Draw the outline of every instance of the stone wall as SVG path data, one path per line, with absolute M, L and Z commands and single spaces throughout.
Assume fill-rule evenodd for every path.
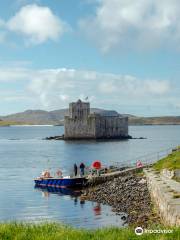
M 67 115 L 65 118 L 65 125 L 64 123 L 65 131 L 64 138 L 67 139 L 80 139 L 91 138 L 95 138 L 95 120 L 94 118 L 90 116 L 86 119 L 81 119 L 77 121 L 77 119 L 69 118 Z
M 90 114 L 86 120 L 86 118 L 78 119 L 71 118 L 67 116 L 65 118 L 65 125 L 64 123 L 65 129 L 65 137 L 66 139 L 71 138 L 92 138 L 96 139 L 101 138 L 111 138 L 128 137 L 128 118 L 112 117 L 106 117 L 93 114 Z
M 96 137 L 99 138 L 114 138 L 122 136 L 123 137 L 127 137 L 128 135 L 128 118 L 122 117 L 111 117 L 97 116 L 95 121 L 96 129 Z
M 161 172 L 161 174 L 167 178 L 172 179 L 174 178 L 178 180 L 179 182 L 180 180 L 180 169 L 173 170 L 163 169 Z
M 87 119 L 90 113 L 90 106 L 89 102 L 83 102 L 80 100 L 76 101 L 78 102 L 73 102 L 69 104 L 69 117 L 75 119 Z
M 180 198 L 178 197 L 174 197 L 176 193 L 180 193 L 180 183 L 175 181 L 168 178 L 165 178 L 159 174 L 158 174 L 151 170 L 144 170 L 147 179 L 148 187 L 151 197 L 154 203 L 158 210 L 163 223 L 168 226 L 180 226 Z
M 75 103 L 70 103 L 69 106 L 69 116 L 65 116 L 64 122 L 65 130 L 64 138 L 67 139 L 91 139 L 104 139 L 123 138 L 127 138 L 128 136 L 128 118 L 126 117 L 114 116 L 103 116 L 99 114 L 94 113 L 90 115 L 90 104 L 79 100 Z

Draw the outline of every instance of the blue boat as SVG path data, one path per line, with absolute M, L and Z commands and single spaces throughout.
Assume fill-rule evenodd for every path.
M 43 187 L 47 187 L 64 188 L 81 188 L 86 185 L 87 179 L 84 177 L 66 178 L 43 178 L 39 177 L 39 178 L 34 179 L 35 183 L 35 186 Z

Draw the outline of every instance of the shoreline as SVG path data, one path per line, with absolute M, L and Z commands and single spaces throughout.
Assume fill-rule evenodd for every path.
M 64 127 L 64 124 L 20 124 L 22 123 L 18 124 L 14 124 L 8 123 L 10 124 L 3 124 L 1 125 L 0 123 L 0 127 L 10 127 L 17 126 L 15 127 L 22 126 L 42 126 L 46 127 L 44 126 L 60 127 Z M 160 123 L 158 124 L 129 124 L 130 127 L 134 126 L 133 127 L 149 126 L 180 126 L 180 123 L 164 123 L 160 124 Z
M 154 210 L 154 207 L 151 200 L 150 194 L 148 190 L 146 178 L 142 171 L 138 173 L 128 173 L 122 177 L 122 176 L 113 179 L 97 185 L 89 187 L 83 190 L 82 198 L 86 200 L 94 201 L 111 206 L 113 211 L 118 214 L 123 213 L 127 214 L 127 217 L 123 216 L 129 226 L 134 225 L 138 226 L 139 225 L 143 227 L 147 227 L 151 222 L 159 224 L 161 220 Z
M 94 141 L 103 140 L 124 140 L 133 139 L 132 136 L 129 135 L 125 137 L 126 136 L 112 137 L 101 137 L 97 138 L 93 137 L 81 137 L 67 138 L 63 135 L 65 134 L 58 136 L 52 136 L 44 138 L 43 140 L 57 140 L 72 141 L 76 141 L 91 140 L 96 140 Z M 141 138 L 139 139 L 143 139 L 145 138 Z

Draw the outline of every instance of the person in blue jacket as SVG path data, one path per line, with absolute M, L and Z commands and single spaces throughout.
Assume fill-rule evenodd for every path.
M 84 176 L 85 170 L 84 172 L 85 168 L 85 164 L 83 163 L 81 163 L 79 169 L 80 167 L 80 175 L 83 176 Z

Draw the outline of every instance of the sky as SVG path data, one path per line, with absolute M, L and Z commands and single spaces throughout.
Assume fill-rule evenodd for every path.
M 0 116 L 32 109 L 53 110 L 68 107 L 69 101 L 84 100 L 88 97 L 92 107 L 116 110 L 121 113 L 127 113 L 140 116 L 157 116 L 180 115 L 180 24 L 180 0 L 175 0 L 71 0 L 0 0 Z

